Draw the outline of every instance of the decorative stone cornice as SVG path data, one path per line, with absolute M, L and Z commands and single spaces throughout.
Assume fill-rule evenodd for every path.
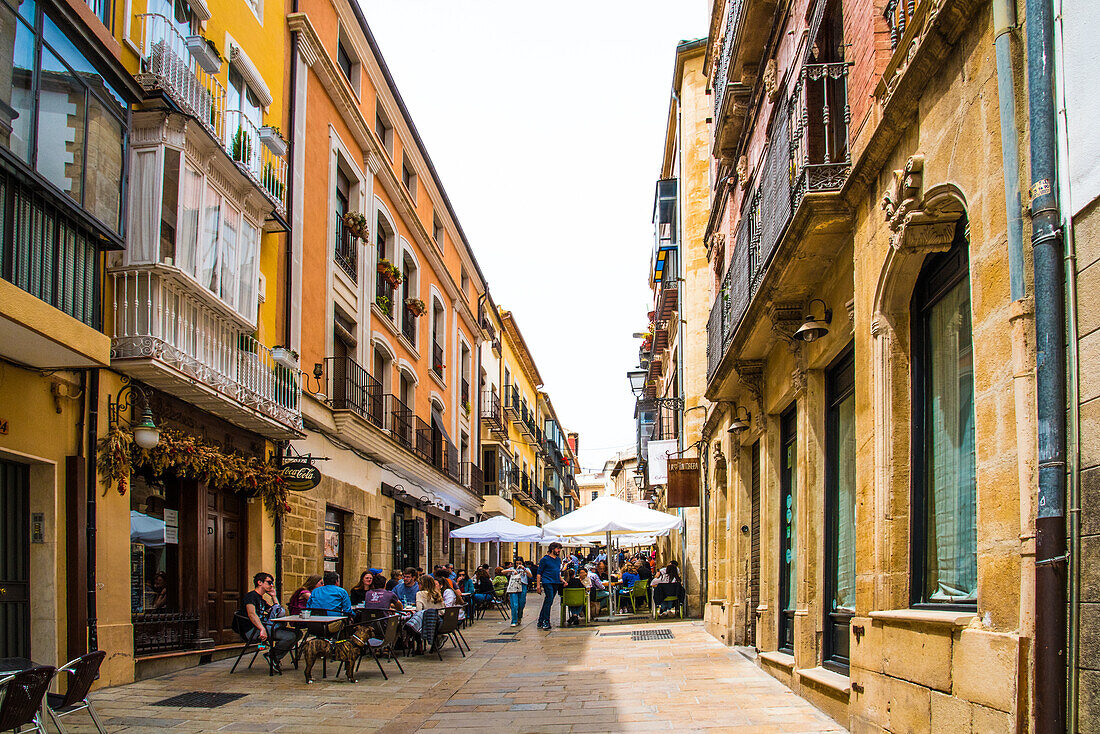
M 893 171 L 894 185 L 882 195 L 881 205 L 885 213 L 888 225 L 892 232 L 891 244 L 895 250 L 904 253 L 923 254 L 947 250 L 953 241 L 957 221 L 965 212 L 965 199 L 959 189 L 952 184 L 940 184 L 924 192 L 924 155 L 916 154 L 908 159 L 904 168 Z
M 778 67 L 776 59 L 770 59 L 766 62 L 763 77 L 764 90 L 768 100 L 773 103 L 778 96 L 779 92 L 778 77 Z
M 763 376 L 765 365 L 765 360 L 739 360 L 734 362 L 733 366 L 738 376 L 740 383 L 747 389 L 754 399 L 758 413 L 762 410 L 763 402 Z

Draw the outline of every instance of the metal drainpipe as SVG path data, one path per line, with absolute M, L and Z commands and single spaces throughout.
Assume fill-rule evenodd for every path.
M 1020 167 L 1019 144 L 1016 122 L 1015 86 L 1012 59 L 1012 32 L 1016 29 L 1015 0 L 995 0 L 993 5 L 997 70 L 1000 110 L 1002 158 L 1008 229 L 1008 248 L 1011 298 L 1014 302 L 1027 296 L 1024 272 L 1022 206 L 1020 195 L 1019 171 Z
M 289 221 L 293 223 L 293 204 L 295 191 L 294 184 L 293 165 L 295 145 L 294 129 L 295 129 L 298 40 L 298 31 L 293 31 L 290 40 L 290 59 L 288 117 L 288 146 L 287 155 L 291 163 L 288 167 L 289 173 L 286 184 L 286 210 Z M 292 224 L 285 236 L 284 265 L 284 293 L 283 326 L 284 332 L 283 343 L 292 346 L 293 314 L 293 261 Z M 297 12 L 297 0 L 294 0 L 294 11 Z M 300 349 L 302 344 L 295 345 Z
M 1067 663 L 1069 667 L 1067 709 L 1068 731 L 1077 732 L 1079 709 L 1078 703 L 1079 677 L 1078 661 L 1080 634 L 1080 617 L 1079 613 L 1081 560 L 1080 553 L 1080 444 L 1078 331 L 1076 274 L 1077 265 L 1070 176 L 1068 172 L 1068 121 L 1065 98 L 1066 88 L 1064 75 L 1065 65 L 1060 63 L 1056 91 L 1060 130 L 1059 141 L 1059 156 L 1062 164 L 1059 169 L 1059 196 L 1068 203 L 1064 219 L 1065 267 L 1068 346 L 1067 353 L 1067 388 L 1068 410 L 1067 439 L 1069 522 L 1069 593 L 1068 654 Z M 1064 47 L 1062 0 L 1057 0 L 1056 17 L 1057 51 L 1061 57 Z
M 1066 387 L 1065 318 L 1063 282 L 1064 255 L 1059 227 L 1053 87 L 1053 8 L 1050 0 L 1026 0 L 1026 29 L 1031 175 L 1032 240 L 1034 264 L 1036 347 L 1036 384 L 1038 439 L 1038 502 L 1036 528 L 1036 563 L 1035 701 L 1037 732 L 1048 734 L 1066 731 L 1066 653 L 1066 553 L 1065 490 Z
M 98 650 L 96 549 L 96 517 L 98 486 L 96 471 L 96 444 L 98 436 L 99 384 L 99 369 L 91 369 L 88 376 L 87 389 L 88 412 L 87 433 L 89 444 L 87 467 L 87 526 L 86 530 L 87 546 L 87 619 L 88 635 L 87 648 L 90 653 Z
M 274 550 L 275 554 L 274 563 L 274 574 L 276 582 L 276 599 L 281 599 L 283 586 L 282 562 L 283 530 L 282 513 L 276 513 L 274 520 Z M 280 441 L 276 443 L 275 451 L 276 465 L 281 468 L 284 461 L 284 442 Z

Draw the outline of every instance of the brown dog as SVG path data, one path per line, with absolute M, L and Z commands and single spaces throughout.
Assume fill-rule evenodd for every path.
M 318 658 L 324 658 L 331 661 L 343 661 L 349 683 L 355 683 L 355 662 L 368 644 L 371 629 L 370 625 L 357 625 L 347 630 L 346 639 L 335 641 L 331 641 L 319 638 L 310 639 L 302 644 L 302 656 L 304 660 L 304 671 L 306 684 L 313 683 L 312 672 L 314 664 Z

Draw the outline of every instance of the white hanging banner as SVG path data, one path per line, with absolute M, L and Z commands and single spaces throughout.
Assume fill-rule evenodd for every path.
M 667 465 L 668 455 L 676 456 L 678 452 L 678 440 L 649 441 L 648 446 L 648 456 L 647 460 L 648 472 L 648 480 L 650 485 L 663 485 L 667 483 L 668 478 Z

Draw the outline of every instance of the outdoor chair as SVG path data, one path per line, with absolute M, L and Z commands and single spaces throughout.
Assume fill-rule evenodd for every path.
M 250 669 L 261 649 L 260 646 L 261 642 L 251 621 L 245 613 L 238 611 L 233 615 L 232 627 L 245 643 L 242 647 L 229 673 L 234 673 L 237 666 L 249 649 L 253 649 L 252 657 L 247 667 Z M 274 667 L 268 661 L 269 675 L 274 675 Z
M 100 667 L 106 656 L 106 651 L 99 650 L 70 661 L 56 671 L 59 677 L 63 673 L 69 676 L 65 694 L 46 693 L 47 712 L 58 731 L 63 733 L 65 730 L 60 719 L 83 710 L 87 710 L 99 734 L 107 734 L 88 698 L 90 687 L 98 677 Z
M 662 598 L 657 598 L 657 587 L 666 585 L 662 584 L 652 589 L 651 600 L 651 607 L 654 621 L 657 619 L 659 604 L 669 602 L 675 602 L 675 608 L 680 619 L 683 619 L 683 607 L 681 599 L 681 595 L 678 589 L 674 594 L 669 595 L 667 594 Z
M 380 656 L 385 655 L 388 659 L 396 664 L 403 675 L 404 671 L 396 652 L 396 646 L 402 622 L 402 615 L 390 614 L 372 621 L 380 637 L 373 637 L 368 640 L 369 648 L 381 668 Z M 362 655 L 356 667 L 362 662 Z M 384 670 L 383 671 L 384 678 L 388 680 Z
M 453 645 L 459 649 L 464 658 L 465 654 L 457 637 L 458 621 L 458 607 L 446 607 L 438 612 L 440 621 L 435 633 L 429 652 L 435 652 L 441 661 L 442 659 L 441 650 L 446 640 L 450 639 Z
M 636 613 L 639 605 L 639 600 L 642 604 L 643 609 L 649 602 L 649 579 L 639 579 L 629 590 L 626 596 L 630 601 L 632 612 Z
M 53 666 L 38 666 L 0 679 L 0 731 L 20 731 L 28 725 L 42 734 L 48 734 L 40 715 L 43 701 L 56 670 Z
M 590 622 L 590 612 L 588 600 L 588 589 L 582 588 L 569 588 L 567 587 L 562 589 L 561 600 L 561 627 L 566 626 L 567 608 L 574 607 L 583 607 L 584 611 L 584 621 L 586 627 Z

